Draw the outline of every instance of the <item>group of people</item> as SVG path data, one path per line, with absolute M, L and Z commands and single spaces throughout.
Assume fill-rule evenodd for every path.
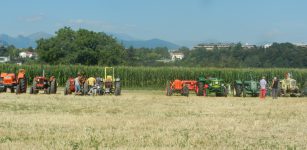
M 264 100 L 266 96 L 267 88 L 267 80 L 266 82 L 264 75 L 260 81 L 260 99 Z M 274 77 L 272 83 L 270 87 L 272 91 L 272 97 L 273 99 L 277 99 L 278 95 L 278 91 L 279 81 L 277 77 Z
M 75 86 L 75 94 L 81 94 L 81 86 L 84 86 L 85 83 L 87 87 L 88 85 L 88 91 L 85 91 L 86 94 L 93 95 L 97 95 L 97 94 L 102 87 L 101 88 L 102 84 L 102 78 L 100 77 L 92 77 L 86 78 L 86 77 L 79 74 L 78 75 L 74 80 Z

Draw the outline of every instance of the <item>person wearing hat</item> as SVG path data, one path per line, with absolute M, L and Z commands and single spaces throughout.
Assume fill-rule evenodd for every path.
M 271 87 L 272 89 L 272 97 L 273 99 L 277 99 L 278 93 L 278 89 L 279 81 L 277 77 L 274 77 L 272 83 Z
M 266 93 L 266 85 L 267 83 L 264 76 L 263 76 L 261 80 L 260 81 L 260 97 L 261 99 L 265 99 Z

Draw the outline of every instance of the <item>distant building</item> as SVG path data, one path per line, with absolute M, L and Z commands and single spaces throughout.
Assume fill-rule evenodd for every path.
M 10 57 L 8 57 L 0 56 L 0 63 L 5 63 L 10 61 Z
M 19 53 L 19 57 L 24 58 L 35 58 L 37 56 L 36 53 L 32 52 L 27 52 L 29 51 L 25 52 L 21 52 Z
M 247 49 L 257 48 L 256 47 L 256 45 L 252 45 L 247 43 L 244 45 L 242 45 L 242 48 Z
M 303 43 L 293 43 L 293 45 L 300 47 L 302 47 L 307 48 L 307 44 Z
M 272 46 L 272 44 L 266 44 L 265 43 L 264 48 L 268 48 Z
M 208 50 L 213 50 L 215 47 L 219 49 L 220 48 L 227 48 L 237 45 L 233 43 L 210 43 L 208 44 L 198 44 L 196 47 L 195 45 L 193 49 L 202 48 L 204 48 Z
M 182 60 L 184 58 L 184 54 L 179 52 L 171 52 L 170 54 L 172 62 L 173 61 L 178 60 Z

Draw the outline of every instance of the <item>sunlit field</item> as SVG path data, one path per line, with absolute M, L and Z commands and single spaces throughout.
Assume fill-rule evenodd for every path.
M 76 96 L 72 95 L 64 96 L 61 91 L 55 95 L 46 95 L 42 94 L 34 95 L 27 94 L 17 95 L 9 93 L 0 93 L 0 149 L 307 149 L 307 98 L 280 98 L 274 101 L 269 97 L 264 101 L 260 101 L 259 98 L 207 97 L 197 97 L 192 94 L 188 97 L 175 96 L 169 97 L 165 96 L 163 91 L 130 91 L 122 91 L 122 96 Z

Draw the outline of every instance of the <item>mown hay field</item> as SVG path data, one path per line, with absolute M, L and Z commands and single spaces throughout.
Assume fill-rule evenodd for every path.
M 175 96 L 166 97 L 163 91 L 130 91 L 123 91 L 123 95 L 117 97 L 113 96 L 65 96 L 61 93 L 54 95 L 33 95 L 27 94 L 17 95 L 9 93 L 0 93 L 0 149 L 177 149 L 301 149 L 307 149 L 307 98 L 280 98 L 276 100 L 268 98 L 264 101 L 259 101 L 259 98 L 207 97 L 197 97 L 192 95 L 188 97 Z

